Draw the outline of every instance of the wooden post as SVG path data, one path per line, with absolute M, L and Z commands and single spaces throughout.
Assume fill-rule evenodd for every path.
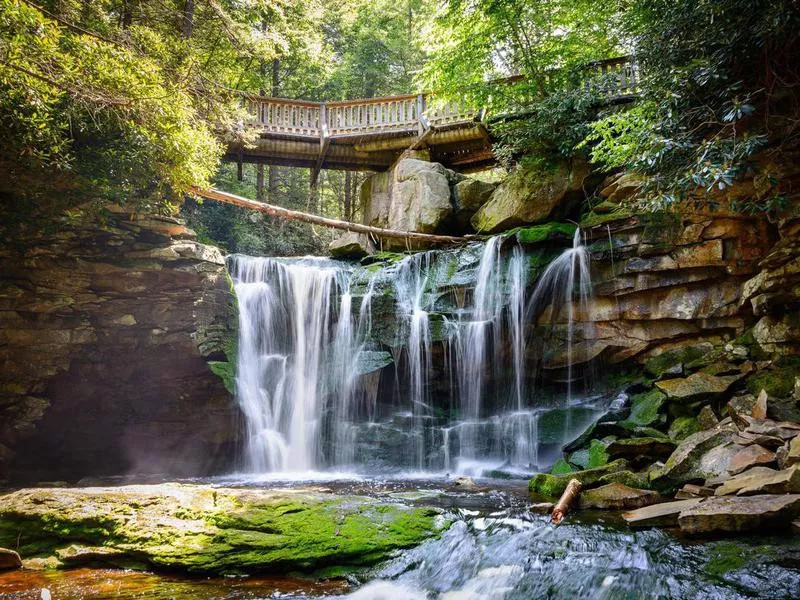
M 237 180 L 241 182 L 242 180 L 243 182 L 243 154 L 240 152 L 237 159 Z
M 563 520 L 571 504 L 577 497 L 580 492 L 582 485 L 580 481 L 576 479 L 572 479 L 568 484 L 560 499 L 554 508 L 551 517 L 551 522 L 554 526 L 560 524 Z

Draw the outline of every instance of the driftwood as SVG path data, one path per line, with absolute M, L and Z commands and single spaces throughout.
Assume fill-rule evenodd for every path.
M 333 219 L 272 205 L 213 189 L 202 189 L 192 186 L 186 191 L 201 197 L 258 211 L 283 219 L 299 221 L 316 225 L 371 235 L 380 238 L 391 238 L 424 241 L 433 244 L 462 244 L 476 238 L 473 236 L 460 237 L 393 230 Z
M 555 506 L 551 515 L 551 523 L 557 525 L 562 522 L 570 506 L 577 497 L 580 492 L 582 485 L 580 481 L 576 479 L 571 479 L 558 502 Z

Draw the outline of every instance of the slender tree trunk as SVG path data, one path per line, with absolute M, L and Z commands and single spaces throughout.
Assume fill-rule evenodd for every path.
M 256 182 L 256 200 L 264 200 L 264 181 L 265 167 L 263 163 L 257 163 Z
M 345 171 L 344 190 L 344 220 L 348 221 L 352 220 L 352 183 L 353 176 L 350 171 Z
M 187 40 L 191 38 L 193 27 L 194 10 L 195 8 L 194 0 L 186 0 L 183 13 L 182 28 L 183 37 Z
M 278 184 L 279 170 L 277 166 L 272 165 L 269 167 L 268 182 L 268 196 L 271 202 L 275 202 L 278 194 Z M 276 58 L 272 60 L 271 71 L 271 97 L 278 97 L 279 93 L 280 73 L 280 60 Z M 266 77 L 266 64 L 264 74 Z
M 122 10 L 120 18 L 120 25 L 123 30 L 128 29 L 132 25 L 133 17 L 132 8 L 133 0 L 124 0 L 122 6 Z

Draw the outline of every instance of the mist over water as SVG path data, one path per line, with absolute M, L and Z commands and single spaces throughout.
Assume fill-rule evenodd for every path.
M 244 469 L 251 473 L 295 473 L 330 470 L 361 472 L 424 471 L 478 474 L 495 469 L 525 472 L 550 466 L 564 443 L 577 436 L 603 408 L 602 403 L 573 397 L 571 364 L 575 298 L 580 310 L 589 293 L 588 256 L 577 233 L 573 245 L 549 266 L 533 289 L 528 280 L 528 258 L 522 247 L 498 236 L 461 250 L 419 252 L 377 269 L 357 269 L 352 264 L 317 258 L 258 258 L 234 254 L 228 261 L 240 307 L 237 396 L 247 424 Z M 537 308 L 553 298 L 564 304 L 568 313 L 568 392 L 561 402 L 543 401 L 530 383 L 529 326 L 532 304 Z M 380 341 L 373 328 L 385 328 L 389 320 L 399 333 L 396 339 Z M 381 300 L 381 314 L 376 316 L 376 301 Z

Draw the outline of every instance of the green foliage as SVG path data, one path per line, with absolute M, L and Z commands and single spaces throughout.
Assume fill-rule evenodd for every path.
M 254 60 L 271 58 L 286 42 L 280 27 L 287 25 L 277 14 L 298 3 L 288 0 L 277 7 L 262 1 L 234 4 L 145 1 L 132 3 L 107 0 L 89 3 L 77 0 L 45 2 L 42 9 L 18 0 L 0 0 L 0 125 L 4 133 L 0 142 L 0 168 L 9 175 L 0 184 L 5 229 L 80 207 L 81 211 L 108 201 L 128 205 L 132 210 L 169 211 L 189 185 L 208 185 L 224 149 L 217 137 L 218 129 L 233 131 L 232 124 L 241 118 L 238 99 L 226 88 L 238 86 Z M 251 25 L 259 21 L 274 23 L 259 30 Z
M 618 24 L 621 3 L 614 1 L 564 0 L 452 0 L 441 4 L 428 34 L 433 48 L 420 77 L 424 86 L 446 98 L 459 100 L 468 105 L 488 108 L 490 115 L 515 114 L 514 118 L 495 123 L 491 130 L 498 140 L 496 151 L 502 162 L 511 163 L 523 156 L 535 157 L 546 162 L 558 156 L 573 156 L 578 143 L 588 134 L 587 123 L 594 119 L 597 97 L 578 86 L 586 63 L 622 54 Z M 520 75 L 513 80 L 497 81 Z
M 800 7 L 790 0 L 732 0 L 710 1 L 680 0 L 634 0 L 625 16 L 624 29 L 635 42 L 642 78 L 642 102 L 632 110 L 612 113 L 594 124 L 588 139 L 592 146 L 592 159 L 610 168 L 624 167 L 647 176 L 638 200 L 646 208 L 666 208 L 687 200 L 714 204 L 737 179 L 757 173 L 759 167 L 750 159 L 768 143 L 774 143 L 790 137 L 797 122 L 797 75 L 792 58 L 797 54 L 800 25 Z M 768 210 L 780 205 L 784 199 L 777 181 L 766 173 L 760 191 L 745 204 L 732 206 L 742 210 Z

